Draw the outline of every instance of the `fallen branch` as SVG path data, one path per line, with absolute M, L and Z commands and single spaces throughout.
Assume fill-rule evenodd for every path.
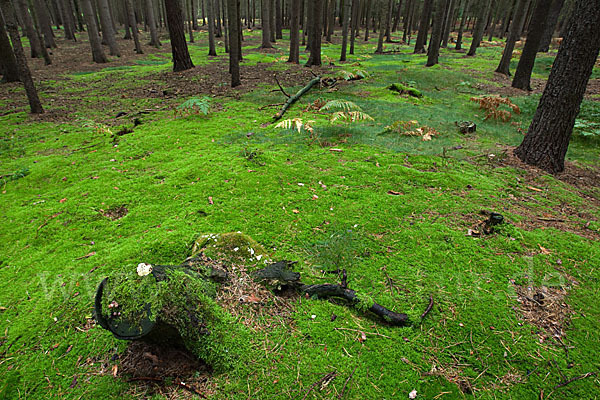
M 276 121 L 282 118 L 282 117 L 290 106 L 294 104 L 299 98 L 311 89 L 314 85 L 318 84 L 322 79 L 318 76 L 310 81 L 306 86 L 301 89 L 294 95 L 288 98 L 287 102 L 283 105 L 282 109 L 273 116 L 273 120 Z
M 595 376 L 598 374 L 595 372 L 588 372 L 588 373 L 572 378 L 566 381 L 562 382 L 555 386 L 555 389 L 557 389 L 565 386 L 569 384 L 578 380 L 584 379 L 591 376 Z
M 340 399 L 342 399 L 343 396 L 347 385 L 353 376 L 355 372 L 358 367 L 358 365 L 357 365 L 352 372 L 345 382 L 342 388 L 342 390 L 339 396 L 337 397 Z
M 434 303 L 433 298 L 434 297 L 430 296 L 429 303 L 427 307 L 421 316 L 421 319 L 424 319 L 431 310 L 433 306 Z
M 274 78 L 278 86 L 280 91 L 288 98 L 292 97 L 284 90 L 279 81 L 276 75 L 274 75 Z

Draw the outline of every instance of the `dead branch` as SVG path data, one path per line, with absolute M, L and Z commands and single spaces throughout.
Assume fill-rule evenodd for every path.
M 598 374 L 595 372 L 588 372 L 588 373 L 572 378 L 566 381 L 562 382 L 555 386 L 555 389 L 557 389 L 568 385 L 569 384 L 578 380 L 584 379 L 591 376 L 595 376 Z
M 345 382 L 342 388 L 342 390 L 339 396 L 337 397 L 340 399 L 342 399 L 347 385 L 352 378 L 355 372 L 358 367 L 358 365 L 357 365 L 352 372 Z
M 328 383 L 336 377 L 337 375 L 335 371 L 333 371 L 326 374 L 320 379 L 313 384 L 306 393 L 303 398 L 303 400 L 305 400 L 310 393 L 314 388 L 320 384 Z
M 427 307 L 421 316 L 421 319 L 424 319 L 431 310 L 433 306 L 434 303 L 433 298 L 434 297 L 430 296 L 429 303 Z
M 290 95 L 284 90 L 277 77 L 277 75 L 274 75 L 274 78 L 278 86 L 280 91 L 288 98 L 290 98 Z
M 283 106 L 281 110 L 273 116 L 273 120 L 276 121 L 282 118 L 282 117 L 290 106 L 294 104 L 298 99 L 312 88 L 316 84 L 320 83 L 321 79 L 318 75 L 310 81 L 306 86 L 301 89 L 293 96 L 289 97 L 285 104 Z

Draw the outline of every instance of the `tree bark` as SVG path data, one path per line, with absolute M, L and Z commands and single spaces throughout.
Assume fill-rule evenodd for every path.
M 566 0 L 554 0 L 550 8 L 547 19 L 546 25 L 540 44 L 539 52 L 548 52 L 553 36 L 555 30 L 557 25 L 560 14 Z
M 229 42 L 230 51 L 229 56 L 229 61 L 231 77 L 231 86 L 234 87 L 241 85 L 239 63 L 241 55 L 239 50 L 240 48 L 240 39 L 238 5 L 238 0 L 228 0 L 227 5 L 228 12 Z
M 19 71 L 20 80 L 23 82 L 30 107 L 31 113 L 36 114 L 40 114 L 44 112 L 42 105 L 40 101 L 28 66 L 26 57 L 23 49 L 18 30 L 18 25 L 14 8 L 9 0 L 0 0 L 0 10 L 5 20 L 6 30 L 11 38 L 13 52 Z
M 194 68 L 194 65 L 189 54 L 185 36 L 184 19 L 180 0 L 165 0 L 166 13 L 172 50 L 172 56 L 174 65 L 172 70 L 175 72 L 183 71 L 189 69 Z
M 389 0 L 388 2 L 386 18 L 385 33 L 385 41 L 386 43 L 390 43 L 392 42 L 391 37 L 391 28 L 393 9 L 393 0 Z
M 448 4 L 448 0 L 437 0 L 436 9 L 434 16 L 432 37 L 431 38 L 428 50 L 428 57 L 426 67 L 430 67 L 438 63 L 440 45 L 441 43 L 441 38 L 444 22 L 444 14 Z
M 288 62 L 292 63 L 299 64 L 299 51 L 300 41 L 299 24 L 300 16 L 301 0 L 291 0 L 291 9 L 290 32 L 290 50 L 289 55 Z
M 545 26 L 549 10 L 552 0 L 538 0 L 535 8 L 524 48 L 518 64 L 512 84 L 513 87 L 523 90 L 527 90 L 531 91 L 530 82 L 532 72 L 535 62 L 536 55 L 539 48 L 542 37 L 545 30 Z
M 310 9 L 312 22 L 309 34 L 310 48 L 310 55 L 308 60 L 306 66 L 322 66 L 321 55 L 321 43 L 322 21 L 320 17 L 322 15 L 323 5 L 323 0 L 311 0 L 312 9 Z
M 261 34 L 262 40 L 261 48 L 272 48 L 270 37 L 270 25 L 269 4 L 270 0 L 261 0 L 261 26 L 262 30 Z
M 57 5 L 59 6 L 59 10 L 63 24 L 64 33 L 65 39 L 70 40 L 76 40 L 74 33 L 74 25 L 71 12 L 70 14 L 65 0 L 57 0 Z
M 480 4 L 480 8 L 473 34 L 473 39 L 469 51 L 467 52 L 467 56 L 474 56 L 476 53 L 476 51 L 480 44 L 483 37 L 485 26 L 488 18 L 488 14 L 491 6 L 490 0 L 485 0 Z
M 531 0 L 518 0 L 513 20 L 510 26 L 510 30 L 499 65 L 495 71 L 495 72 L 510 76 L 510 63 L 515 44 L 520 37 L 521 26 L 522 26 L 526 13 L 528 7 Z
M 33 19 L 29 11 L 27 3 L 25 0 L 16 0 L 18 3 L 22 18 L 25 30 L 26 35 L 29 40 L 30 44 L 31 56 L 33 58 L 42 58 L 42 53 L 41 44 L 34 26 Z
M 0 71 L 3 76 L 2 82 L 15 82 L 20 81 L 19 72 L 19 68 L 5 26 L 4 18 L 0 9 Z
M 383 48 L 384 38 L 387 27 L 387 22 L 389 21 L 388 17 L 389 11 L 389 6 L 390 2 L 387 0 L 379 0 L 385 5 L 380 16 L 380 27 L 377 47 L 375 53 L 378 54 L 383 54 Z
M 40 30 L 43 35 L 44 39 L 45 46 L 48 48 L 56 48 L 57 46 L 54 39 L 51 22 L 50 15 L 45 2 L 41 0 L 35 0 L 34 3 Z
M 275 0 L 275 28 L 276 32 L 275 33 L 276 39 L 281 39 L 283 38 L 282 27 L 282 13 L 281 0 Z
M 358 29 L 359 23 L 358 18 L 359 20 L 359 0 L 352 0 L 351 16 L 350 27 L 350 47 L 349 54 L 354 54 L 354 50 L 355 40 L 357 35 L 356 33 Z
M 96 25 L 96 20 L 93 14 L 93 9 L 90 0 L 81 0 L 81 5 L 85 19 L 86 19 L 87 28 L 90 45 L 91 48 L 93 61 L 97 63 L 104 63 L 108 62 L 103 50 L 100 39 L 98 31 L 98 27 Z
M 100 21 L 102 33 L 104 39 L 108 45 L 110 55 L 120 57 L 120 52 L 115 36 L 112 25 L 110 11 L 108 3 L 108 0 L 98 0 L 98 9 L 100 16 Z
M 515 155 L 528 164 L 533 165 L 553 174 L 564 171 L 564 161 L 575 120 L 579 112 L 589 79 L 600 50 L 600 1 L 577 0 L 566 33 L 555 60 L 546 86 L 527 134 L 522 143 L 515 151 Z
M 215 45 L 215 19 L 214 4 L 214 0 L 206 0 L 206 7 L 208 22 L 208 35 L 209 49 L 208 56 L 217 56 Z
M 461 50 L 462 48 L 462 43 L 463 35 L 465 27 L 466 20 L 469 9 L 470 1 L 472 0 L 465 0 L 462 11 L 462 14 L 458 32 L 456 45 L 455 46 L 455 50 Z
M 349 29 L 351 4 L 349 0 L 346 0 L 344 4 L 343 18 L 342 29 L 342 40 L 340 60 L 342 62 L 346 61 L 347 57 L 346 56 L 347 52 L 348 36 L 348 31 Z
M 150 40 L 149 45 L 154 47 L 158 49 L 161 45 L 158 35 L 157 28 L 157 23 L 154 12 L 154 8 L 151 0 L 144 0 L 146 8 L 146 14 L 150 32 Z
M 431 16 L 433 3 L 433 0 L 425 0 L 423 5 L 417 38 L 414 50 L 414 54 L 424 53 L 426 40 L 429 30 Z
M 455 12 L 456 0 L 450 0 L 449 5 L 448 3 L 448 8 L 444 23 L 444 28 L 442 36 L 442 43 L 441 48 L 447 48 L 448 43 L 451 30 L 454 25 L 455 17 Z

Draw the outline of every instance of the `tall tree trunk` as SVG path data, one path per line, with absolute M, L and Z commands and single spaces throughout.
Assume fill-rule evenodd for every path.
M 322 20 L 320 17 L 322 14 L 323 4 L 323 0 L 311 0 L 311 10 L 310 8 L 312 22 L 309 34 L 310 48 L 310 55 L 306 65 L 309 66 L 322 66 L 321 55 L 321 44 Z
M 450 0 L 448 4 L 448 9 L 445 18 L 444 23 L 444 27 L 442 35 L 442 43 L 441 48 L 447 48 L 449 39 L 450 33 L 454 25 L 455 19 L 455 14 L 456 0 Z
M 97 63 L 104 63 L 108 62 L 108 61 L 104 53 L 96 24 L 96 20 L 93 11 L 92 5 L 90 0 L 81 0 L 81 5 L 84 16 L 86 20 L 88 34 L 92 55 L 93 61 Z
M 26 57 L 23 49 L 18 30 L 18 23 L 16 19 L 15 11 L 9 0 L 0 0 L 0 10 L 5 20 L 6 29 L 11 39 L 13 52 L 19 71 L 20 80 L 23 82 L 28 99 L 31 113 L 40 114 L 44 112 L 43 108 L 40 101 L 28 66 Z
M 342 30 L 342 40 L 340 60 L 342 62 L 346 61 L 347 57 L 346 57 L 348 41 L 348 34 L 350 21 L 351 5 L 351 1 L 347 0 L 344 3 L 343 17 Z
M 240 76 L 239 62 L 241 55 L 239 51 L 240 47 L 239 17 L 238 12 L 238 0 L 228 0 L 227 6 L 228 12 L 229 42 L 230 51 L 229 56 L 229 61 L 231 77 L 231 86 L 234 87 L 241 85 Z
M 535 62 L 536 55 L 540 45 L 541 40 L 545 30 L 546 21 L 552 0 L 538 0 L 536 8 L 535 8 L 524 48 L 518 64 L 512 84 L 513 87 L 523 90 L 531 90 L 530 83 L 531 76 Z
M 386 43 L 390 43 L 392 42 L 391 37 L 391 25 L 393 10 L 393 0 L 389 0 L 387 10 L 385 25 L 386 26 L 385 31 Z
M 480 8 L 473 34 L 473 39 L 469 50 L 466 56 L 474 56 L 476 53 L 476 51 L 480 44 L 484 34 L 484 31 L 488 16 L 491 6 L 490 0 L 485 0 L 480 3 Z
M 206 6 L 208 21 L 208 35 L 209 49 L 208 56 L 217 56 L 215 45 L 214 30 L 215 32 L 215 21 L 214 4 L 214 0 L 206 0 Z
M 191 4 L 192 0 L 183 0 L 184 13 L 184 17 L 186 21 L 188 29 L 189 37 L 189 41 L 190 43 L 194 43 L 194 36 L 192 19 Z
M 515 151 L 515 155 L 528 164 L 534 165 L 551 173 L 556 173 L 564 171 L 564 161 L 575 121 L 580 109 L 587 85 L 600 50 L 600 1 L 577 0 L 566 33 L 555 60 L 546 86 L 527 134 L 522 143 Z
M 50 15 L 45 2 L 41 0 L 35 0 L 34 3 L 40 30 L 43 35 L 44 39 L 45 46 L 48 48 L 56 48 L 57 46 L 54 39 L 51 22 Z
M 1 10 L 0 11 L 0 69 L 3 76 L 2 82 L 15 82 L 20 81 L 19 72 L 19 68 L 6 30 L 3 16 Z
M 393 26 L 392 27 L 391 31 L 393 32 L 397 31 L 398 26 L 402 15 L 401 11 L 402 9 L 402 0 L 399 0 L 399 1 L 394 18 Z
M 194 65 L 189 54 L 185 36 L 184 19 L 180 0 L 165 0 L 166 13 L 172 50 L 172 56 L 174 65 L 173 68 L 174 72 L 177 72 L 189 69 L 194 68 Z
M 444 16 L 447 7 L 450 0 L 437 0 L 436 9 L 433 20 L 433 30 L 427 54 L 428 56 L 426 67 L 430 67 L 435 65 L 438 63 L 439 53 L 441 41 L 442 32 L 444 28 Z
M 327 31 L 326 40 L 329 43 L 333 42 L 332 41 L 332 35 L 334 31 L 335 25 L 335 10 L 336 0 L 331 0 L 331 8 L 328 12 L 328 27 Z
M 403 42 L 409 45 L 408 41 L 409 41 L 408 37 L 410 36 L 410 30 L 411 20 L 410 22 L 412 10 L 415 0 L 408 0 L 408 2 L 406 6 L 405 13 L 403 19 L 403 39 L 402 37 Z
M 98 0 L 98 9 L 100 16 L 100 21 L 102 33 L 104 39 L 108 45 L 110 55 L 120 57 L 120 51 L 115 37 L 115 33 L 112 25 L 110 11 L 108 3 L 108 0 Z
M 282 13 L 281 0 L 275 0 L 275 17 L 276 39 L 281 39 L 283 38 L 282 29 Z
M 221 2 L 218 0 L 216 0 L 215 7 L 215 12 L 217 16 L 216 21 L 216 26 L 215 37 L 220 39 L 223 35 L 223 31 L 221 21 Z M 224 18 L 223 16 L 223 20 L 224 22 Z
M 34 26 L 33 19 L 31 15 L 26 0 L 15 0 L 18 2 L 26 34 L 30 42 L 31 58 L 40 58 L 43 56 L 42 53 L 41 44 Z
M 225 0 L 221 0 L 222 2 L 221 6 L 222 12 L 223 28 L 225 53 L 229 53 L 229 47 L 228 30 L 227 25 L 228 27 L 227 12 L 227 4 Z
M 269 4 L 270 0 L 261 0 L 261 23 L 262 33 L 261 31 L 262 39 L 261 48 L 272 48 L 270 37 L 270 25 Z
M 371 15 L 372 10 L 371 9 L 372 1 L 374 0 L 367 0 L 366 8 L 365 13 L 365 32 L 364 41 L 368 41 L 369 39 L 369 23 Z
M 417 38 L 414 50 L 414 54 L 425 53 L 425 44 L 429 29 L 432 10 L 433 0 L 425 0 L 423 5 Z
M 150 40 L 149 45 L 154 47 L 158 49 L 161 45 L 158 35 L 157 28 L 157 22 L 155 16 L 152 0 L 142 0 L 145 2 L 146 10 L 146 14 L 148 22 L 150 33 Z
M 359 0 L 352 0 L 350 28 L 350 49 L 349 54 L 354 54 L 354 47 L 356 36 L 356 30 L 358 29 L 359 21 L 358 22 L 359 16 Z
M 499 65 L 495 71 L 495 72 L 510 76 L 510 63 L 515 44 L 520 37 L 521 27 L 526 14 L 527 9 L 531 0 L 518 0 L 512 22 L 510 26 L 510 30 Z
M 545 29 L 541 39 L 539 51 L 542 52 L 548 52 L 553 36 L 560 14 L 566 0 L 553 0 L 549 11 Z
M 291 0 L 291 8 L 290 31 L 290 50 L 289 55 L 288 62 L 292 63 L 299 64 L 299 48 L 300 44 L 299 31 L 299 24 L 300 16 L 301 0 Z
M 197 4 L 198 6 L 198 0 L 191 0 L 191 12 L 192 28 L 193 30 L 197 30 L 199 29 L 198 24 L 198 9 Z
M 72 15 L 69 11 L 66 0 L 57 0 L 57 3 L 63 24 L 64 33 L 65 39 L 70 40 L 76 40 L 73 27 L 74 25 Z
M 471 2 L 471 0 L 465 0 L 462 11 L 462 14 L 458 32 L 457 41 L 455 46 L 455 50 L 461 50 L 462 48 L 462 43 L 463 35 L 465 27 L 466 20 L 469 9 L 469 6 Z
M 377 47 L 375 53 L 378 54 L 383 54 L 383 45 L 385 33 L 387 26 L 386 26 L 389 19 L 387 17 L 390 11 L 389 8 L 390 1 L 386 0 L 380 0 L 384 6 L 379 18 L 380 22 L 379 34 Z
M 275 24 L 276 17 L 275 12 L 275 0 L 269 0 L 268 4 L 269 6 L 269 15 L 270 19 L 269 24 L 270 32 L 270 40 L 272 43 L 276 43 Z
M 134 41 L 135 47 L 135 52 L 138 54 L 144 54 L 139 40 L 139 34 L 137 26 L 137 23 L 135 15 L 135 11 L 133 7 L 133 4 L 131 0 L 125 0 L 126 10 L 127 10 L 127 14 L 126 18 L 128 19 Z

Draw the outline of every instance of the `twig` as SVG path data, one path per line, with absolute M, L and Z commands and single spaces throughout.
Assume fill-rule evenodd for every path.
M 422 312 L 421 319 L 424 319 L 431 310 L 433 308 L 434 300 L 433 302 L 433 297 L 430 295 L 429 303 L 427 307 L 423 313 Z
M 259 107 L 258 110 L 262 110 L 269 107 L 279 107 L 283 105 L 285 103 L 276 103 L 274 104 L 270 104 Z
M 341 284 L 342 288 L 346 289 L 347 287 L 347 276 L 346 269 L 343 269 L 342 272 Z
M 288 98 L 292 97 L 284 90 L 277 77 L 277 75 L 274 75 L 274 78 L 278 86 L 280 91 Z
M 557 389 L 565 386 L 569 384 L 578 380 L 584 379 L 591 376 L 595 376 L 598 374 L 595 372 L 588 372 L 588 373 L 572 378 L 566 381 L 562 382 L 555 386 L 555 389 Z
M 352 372 L 345 382 L 343 386 L 342 390 L 339 396 L 337 397 L 340 399 L 342 399 L 343 396 L 347 385 L 352 378 L 355 372 L 358 367 L 358 365 L 357 365 Z
M 58 216 L 64 212 L 62 211 L 57 213 L 56 213 L 49 217 L 37 228 L 35 238 L 37 238 L 39 233 L 40 229 L 47 225 L 50 221 Z
M 552 218 L 538 217 L 537 219 L 542 221 L 557 222 L 565 222 L 565 220 L 563 219 L 556 219 Z
M 318 385 L 328 380 L 332 380 L 336 375 L 335 371 L 333 371 L 326 374 L 312 385 L 311 386 L 304 396 L 302 400 L 305 400 L 307 397 L 312 391 Z
M 135 377 L 131 378 L 128 378 L 126 382 L 144 381 L 148 381 L 162 383 L 165 381 L 161 378 L 151 377 Z
M 367 332 L 361 330 L 348 328 L 338 327 L 339 328 L 334 328 L 334 330 L 345 330 L 350 331 L 372 335 L 378 336 L 390 339 L 392 338 L 390 337 L 379 333 Z
M 183 382 L 179 381 L 175 381 L 175 385 L 176 385 L 186 390 L 199 396 L 203 398 L 207 398 L 206 397 L 204 394 L 193 387 L 188 385 Z

